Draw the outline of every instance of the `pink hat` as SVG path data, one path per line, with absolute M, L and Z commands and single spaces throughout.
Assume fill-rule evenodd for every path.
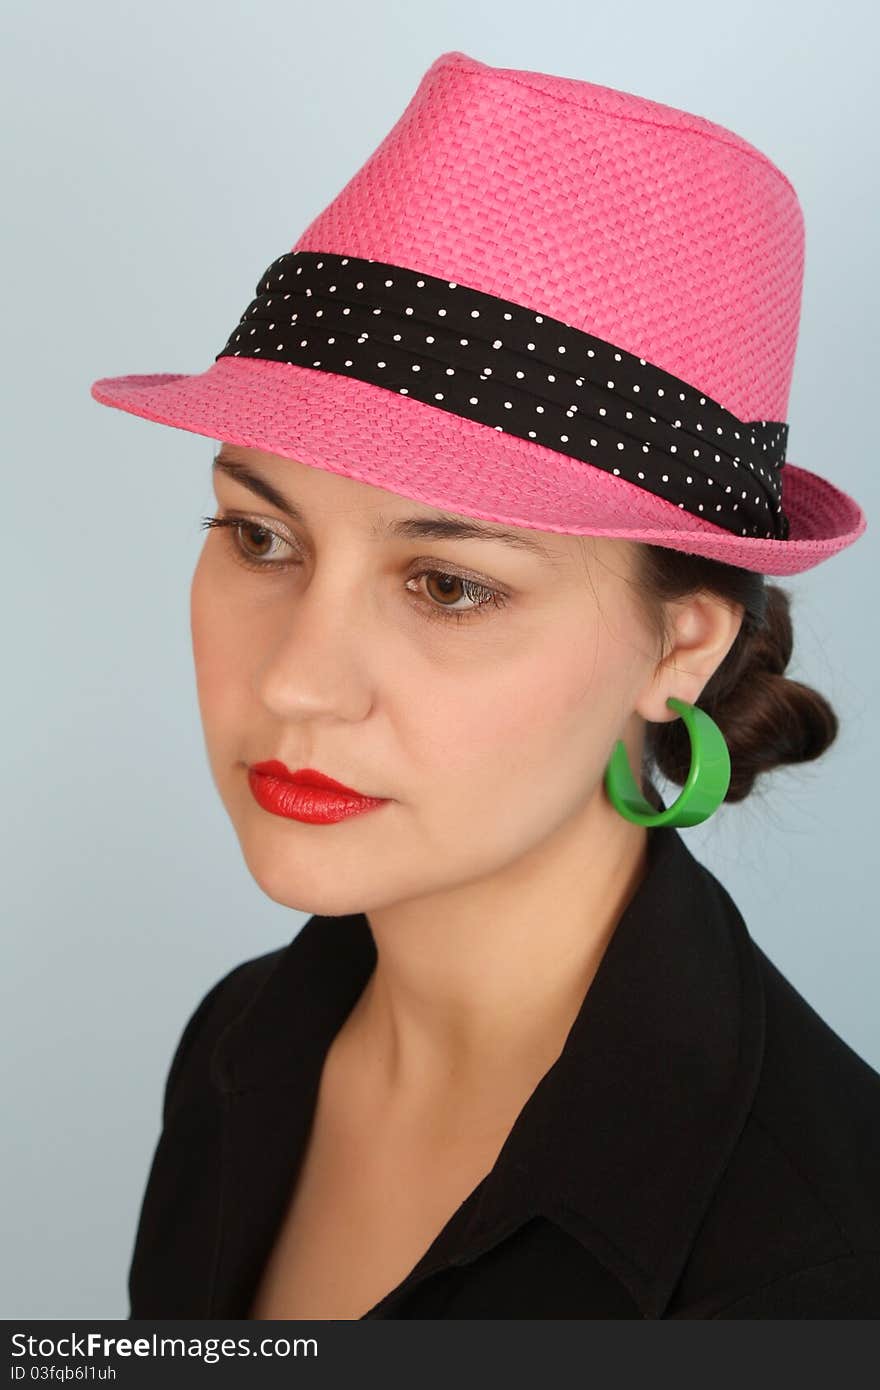
M 800 314 L 804 252 L 803 214 L 793 186 L 766 156 L 735 133 L 692 113 L 586 81 L 487 65 L 454 50 L 433 61 L 399 120 L 332 202 L 260 277 L 254 297 L 207 371 L 104 377 L 90 387 L 96 401 L 166 425 L 288 457 L 455 513 L 546 531 L 630 538 L 781 576 L 810 569 L 858 539 L 867 523 L 858 502 L 827 480 L 786 460 L 787 410 Z

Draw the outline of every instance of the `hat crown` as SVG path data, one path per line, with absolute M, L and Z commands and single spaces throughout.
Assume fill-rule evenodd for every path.
M 485 64 L 452 50 L 432 62 L 400 117 L 370 156 L 291 248 L 371 258 L 423 271 L 521 304 L 625 348 L 698 388 L 743 420 L 786 420 L 800 316 L 804 259 L 804 218 L 796 192 L 785 175 L 761 151 L 727 128 L 693 113 L 587 81 Z

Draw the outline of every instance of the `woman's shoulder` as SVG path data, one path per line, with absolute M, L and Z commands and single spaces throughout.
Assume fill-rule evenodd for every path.
M 727 1046 L 743 1049 L 748 1034 L 754 1059 L 751 1102 L 744 1113 L 744 1124 L 718 1195 L 722 1203 L 729 1195 L 731 1215 L 751 1213 L 770 1222 L 789 1214 L 791 1240 L 797 1245 L 797 1233 L 825 1227 L 838 1234 L 843 1248 L 880 1253 L 880 1074 L 825 1019 L 758 944 L 726 887 L 706 865 L 694 859 L 679 837 L 664 844 L 668 861 L 692 887 L 699 911 L 719 927 L 715 938 L 706 937 L 714 959 L 722 959 L 724 940 L 736 944 L 741 1033 L 728 1037 Z M 773 1226 L 763 1227 L 771 1237 Z
M 876 1316 L 880 1311 L 880 1074 L 841 1037 L 753 941 L 763 991 L 764 1033 L 763 1055 L 752 1104 L 717 1185 L 683 1275 L 671 1315 L 747 1318 Z
M 163 1103 L 163 1124 L 181 1096 L 191 1101 L 195 1093 L 206 1089 L 212 1052 L 221 1034 L 250 1004 L 287 947 L 280 947 L 247 959 L 228 970 L 204 994 L 189 1015 L 176 1045 L 165 1083 Z
M 880 1201 L 880 1074 L 838 1033 L 756 944 L 754 948 L 762 979 L 765 1005 L 765 1039 L 761 1075 L 753 1109 L 754 1116 L 783 1142 L 795 1143 L 805 1162 L 810 1161 L 816 1169 L 845 1167 L 852 1180 L 860 1175 L 869 1180 L 876 1201 Z
M 755 949 L 763 983 L 765 1006 L 765 1037 L 763 1065 L 751 1117 L 786 1160 L 794 1176 L 798 1174 L 853 1246 L 880 1252 L 880 1074 L 843 1039 L 756 944 Z

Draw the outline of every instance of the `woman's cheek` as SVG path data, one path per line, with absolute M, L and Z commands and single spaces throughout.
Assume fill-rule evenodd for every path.
M 237 709 L 248 680 L 248 672 L 242 663 L 248 659 L 249 647 L 236 640 L 235 627 L 224 614 L 223 606 L 211 592 L 210 586 L 197 571 L 191 591 L 191 632 L 193 659 L 199 705 L 206 734 L 209 738 L 218 736 L 225 727 L 233 727 Z

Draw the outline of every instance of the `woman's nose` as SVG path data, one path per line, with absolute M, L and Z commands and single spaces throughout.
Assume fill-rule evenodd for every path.
M 350 573 L 344 575 L 327 573 L 320 577 L 315 573 L 300 589 L 270 640 L 255 673 L 255 685 L 260 698 L 280 718 L 296 713 L 327 713 L 342 718 L 356 718 L 369 703 L 368 659 L 371 641 L 368 625 L 369 601 L 364 581 Z

